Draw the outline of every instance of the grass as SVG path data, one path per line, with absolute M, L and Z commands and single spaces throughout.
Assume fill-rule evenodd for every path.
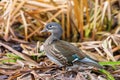
M 40 52 L 39 51 L 39 47 L 37 47 L 41 45 L 34 45 L 34 49 L 31 45 L 22 45 L 33 42 L 38 43 L 35 41 L 44 41 L 45 38 L 49 36 L 49 34 L 40 34 L 40 32 L 43 28 L 48 22 L 56 22 L 60 23 L 62 27 L 64 32 L 62 36 L 62 40 L 71 41 L 71 42 L 75 42 L 75 45 L 81 49 L 88 55 L 98 61 L 100 61 L 100 65 L 107 66 L 105 65 L 111 66 L 116 69 L 120 64 L 119 60 L 120 42 L 119 29 L 120 31 L 120 22 L 119 24 L 120 17 L 119 0 L 0 0 L 0 12 L 1 10 L 0 17 L 0 45 L 4 47 L 6 49 L 2 52 L 7 55 L 4 55 L 0 56 L 1 60 L 2 60 L 7 63 L 8 62 L 15 62 L 19 59 L 23 59 L 23 63 L 27 65 L 31 65 L 32 64 L 37 67 L 39 65 L 36 61 L 40 62 L 44 67 L 53 65 L 55 65 L 48 60 L 49 59 L 44 59 L 40 57 L 44 54 Z M 6 45 L 12 41 L 17 43 L 21 45 L 22 49 L 26 51 L 26 53 L 17 51 L 10 45 L 14 45 L 15 44 Z M 108 70 L 101 70 L 102 75 L 106 75 L 108 80 L 115 80 L 110 71 Z M 7 57 L 6 61 L 3 57 Z M 35 75 L 34 72 L 30 72 L 34 74 L 31 75 Z M 44 72 L 48 70 L 49 69 L 42 71 Z M 11 51 L 11 53 L 7 52 Z

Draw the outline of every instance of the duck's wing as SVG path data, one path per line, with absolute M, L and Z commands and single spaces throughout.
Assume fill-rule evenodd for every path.
M 76 57 L 80 59 L 82 59 L 87 56 L 80 50 L 80 49 L 73 45 L 68 42 L 60 40 L 56 41 L 54 41 L 53 45 L 52 45 L 55 51 L 59 52 L 59 53 L 68 59 L 68 61 L 71 61 L 75 59 L 73 58 L 77 58 Z

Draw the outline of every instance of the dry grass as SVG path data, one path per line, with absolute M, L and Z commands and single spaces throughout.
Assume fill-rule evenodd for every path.
M 94 80 L 98 79 L 101 80 L 105 79 L 105 75 L 103 78 L 103 74 L 98 75 L 93 73 L 91 75 L 91 70 L 85 70 L 85 72 L 73 73 L 75 72 L 66 72 L 66 70 L 56 67 L 56 65 L 50 61 L 45 57 L 40 57 L 45 55 L 44 53 L 40 53 L 39 51 L 39 47 L 41 43 L 35 41 L 40 41 L 40 42 L 44 41 L 45 37 L 49 36 L 49 34 L 40 34 L 40 32 L 43 28 L 46 23 L 51 22 L 56 22 L 60 23 L 64 31 L 62 38 L 64 40 L 75 42 L 79 42 L 77 43 L 72 43 L 84 51 L 87 55 L 96 60 L 105 62 L 106 61 L 110 61 L 117 62 L 117 63 L 117 65 L 120 65 L 119 61 L 120 59 L 120 34 L 119 36 L 120 30 L 120 1 L 118 0 L 1 0 L 0 3 L 0 46 L 0 62 L 0 73 L 4 75 L 3 76 L 8 78 L 9 80 L 16 79 L 23 80 L 24 78 L 28 80 L 32 78 L 33 80 L 37 79 L 46 80 L 53 79 L 76 80 L 86 80 L 88 79 L 83 76 L 88 75 L 86 76 L 90 78 L 90 80 Z M 111 68 L 107 66 L 107 70 L 116 78 L 119 78 L 119 66 L 115 66 L 116 69 Z M 16 45 L 21 48 L 23 49 L 22 52 L 17 51 L 15 48 Z M 34 42 L 38 44 L 32 44 L 28 42 Z M 115 62 L 110 65 L 114 67 L 114 65 L 112 64 L 116 64 Z M 114 80 L 113 78 L 109 78 L 110 80 Z M 107 73 L 105 74 L 109 77 Z M 108 64 L 110 63 L 106 63 L 106 65 Z M 0 75 L 1 79 L 2 75 Z M 77 73 L 77 76 L 73 76 L 76 75 Z M 97 70 L 92 70 L 95 71 Z
M 38 32 L 45 26 L 43 25 L 47 23 L 53 21 L 60 23 L 62 26 L 64 31 L 63 38 L 64 39 L 68 39 L 66 40 L 73 41 L 84 40 L 84 39 L 92 37 L 92 40 L 94 40 L 97 32 L 103 31 L 111 31 L 114 24 L 114 20 L 115 16 L 112 15 L 116 15 L 120 12 L 118 10 L 114 10 L 117 8 L 112 8 L 117 0 L 115 1 L 109 1 L 111 0 L 106 1 L 102 1 L 96 0 L 91 1 L 83 0 L 85 1 L 72 0 L 60 1 L 52 0 L 54 1 L 34 0 L 30 0 L 32 1 L 27 0 L 21 1 L 23 0 L 3 0 L 0 2 L 1 8 L 0 7 L 1 13 L 0 22 L 1 26 L 0 31 L 1 31 L 0 35 L 6 40 L 10 40 L 9 39 L 11 35 L 11 38 L 16 38 L 20 39 L 18 35 L 20 35 L 24 37 L 24 40 L 29 40 L 33 37 L 38 37 L 43 36 Z M 16 26 L 19 30 L 19 27 L 21 31 L 19 32 L 17 29 L 17 32 L 15 27 Z M 18 23 L 20 23 L 20 25 L 13 25 Z

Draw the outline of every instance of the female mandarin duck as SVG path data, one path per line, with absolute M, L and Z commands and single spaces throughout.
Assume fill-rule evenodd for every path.
M 50 22 L 50 24 L 49 22 L 41 32 L 50 32 L 51 34 L 48 38 L 44 43 L 43 45 L 44 49 L 45 52 L 48 58 L 52 61 L 58 65 L 62 67 L 63 66 L 69 65 L 72 64 L 77 61 L 77 62 L 81 62 L 86 64 L 100 68 L 102 68 L 102 66 L 100 65 L 95 61 L 84 54 L 80 49 L 73 45 L 65 41 L 61 40 L 60 39 L 61 36 L 63 31 L 60 25 L 61 24 L 59 24 L 55 22 Z

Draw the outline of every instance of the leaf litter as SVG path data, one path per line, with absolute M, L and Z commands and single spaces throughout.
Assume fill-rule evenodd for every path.
M 119 34 L 120 28 L 119 29 L 120 23 L 120 13 L 119 8 L 120 4 L 118 4 L 120 1 L 118 0 L 111 1 L 109 0 L 102 1 L 102 0 L 98 1 L 98 0 L 89 1 L 85 0 L 83 1 L 67 0 L 69 1 L 61 0 L 1 0 L 0 3 L 0 12 L 1 10 L 0 17 L 0 80 L 119 80 L 120 76 L 120 61 L 119 63 L 120 57 L 120 38 Z M 65 31 L 62 37 L 62 39 L 69 41 L 73 44 L 79 48 L 90 57 L 98 61 L 100 61 L 99 63 L 105 67 L 104 70 L 100 70 L 93 67 L 87 66 L 83 64 L 74 68 L 74 67 L 71 68 L 67 70 L 66 67 L 60 67 L 55 64 L 48 59 L 45 54 L 45 53 L 40 51 L 40 47 L 43 43 L 41 42 L 51 34 L 40 34 L 39 31 L 43 28 L 46 23 L 51 22 L 51 21 L 55 21 L 56 22 L 61 23 L 63 30 Z M 83 42 L 78 42 L 81 41 Z

